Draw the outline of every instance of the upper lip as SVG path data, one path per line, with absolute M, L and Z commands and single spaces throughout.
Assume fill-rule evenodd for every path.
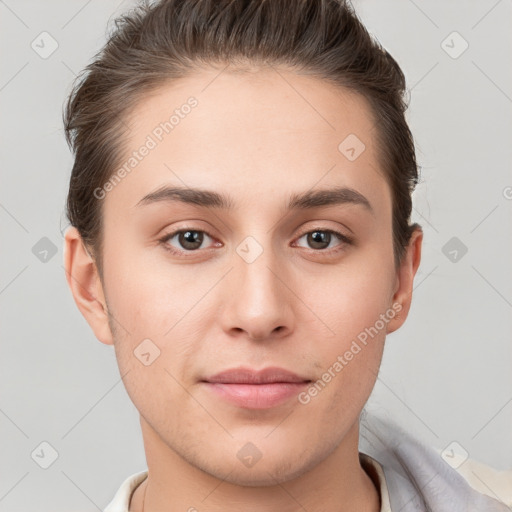
M 248 384 L 259 384 L 283 382 L 284 383 L 290 383 L 309 382 L 310 380 L 285 369 L 277 367 L 268 367 L 260 370 L 256 370 L 245 367 L 239 367 L 225 370 L 203 380 L 212 383 Z

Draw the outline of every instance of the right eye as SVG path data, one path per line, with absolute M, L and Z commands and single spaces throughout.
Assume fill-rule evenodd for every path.
M 182 254 L 188 252 L 197 252 L 200 248 L 206 238 L 213 239 L 210 235 L 203 230 L 190 229 L 187 228 L 183 229 L 177 230 L 162 237 L 159 241 L 164 247 L 166 249 L 175 254 Z

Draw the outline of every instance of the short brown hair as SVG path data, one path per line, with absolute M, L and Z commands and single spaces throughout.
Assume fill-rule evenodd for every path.
M 93 251 L 101 274 L 101 242 L 102 226 L 101 201 L 92 192 L 110 178 L 121 160 L 125 131 L 124 120 L 129 112 L 147 92 L 175 79 L 185 77 L 201 67 L 228 63 L 241 67 L 245 64 L 268 65 L 283 65 L 331 82 L 363 95 L 369 102 L 376 124 L 376 137 L 380 163 L 391 190 L 393 205 L 392 222 L 395 263 L 399 265 L 416 224 L 409 225 L 412 206 L 411 194 L 419 179 L 413 138 L 405 118 L 405 78 L 398 64 L 382 46 L 368 32 L 348 2 L 340 0 L 161 0 L 154 2 L 146 0 L 131 11 L 115 20 L 115 27 L 103 48 L 77 78 L 67 102 L 63 116 L 67 141 L 75 155 L 67 201 L 67 213 L 70 223 L 77 228 L 84 242 Z

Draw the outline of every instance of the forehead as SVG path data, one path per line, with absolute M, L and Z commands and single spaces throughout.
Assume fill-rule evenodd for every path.
M 389 202 L 389 190 L 378 161 L 373 116 L 366 99 L 358 94 L 316 78 L 277 68 L 243 72 L 219 68 L 197 71 L 187 77 L 163 85 L 139 101 L 126 120 L 130 128 L 123 165 L 127 163 L 131 155 L 146 146 L 143 157 L 131 162 L 134 167 L 126 166 L 129 176 L 122 180 L 109 195 L 107 203 L 121 200 L 132 206 L 158 185 L 167 184 L 215 189 L 229 189 L 244 202 L 267 202 L 319 186 L 341 185 L 354 188 L 371 196 L 385 208 Z

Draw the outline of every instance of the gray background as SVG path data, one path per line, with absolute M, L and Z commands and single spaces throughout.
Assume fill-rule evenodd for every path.
M 415 139 L 423 178 L 415 194 L 414 220 L 422 224 L 425 234 L 423 258 L 417 277 L 412 310 L 404 328 L 388 337 L 380 375 L 367 409 L 393 418 L 421 439 L 441 450 L 455 440 L 471 457 L 501 469 L 512 468 L 512 355 L 511 332 L 512 285 L 511 275 L 512 227 L 511 123 L 512 91 L 512 6 L 510 0 L 461 1 L 355 0 L 354 5 L 369 29 L 402 65 L 412 95 L 408 117 Z M 72 159 L 63 136 L 61 109 L 74 77 L 103 45 L 107 23 L 135 2 L 126 0 L 52 1 L 0 0 L 0 42 L 2 49 L 0 84 L 1 130 L 1 172 L 0 217 L 2 240 L 0 291 L 2 354 L 0 361 L 0 461 L 0 511 L 101 511 L 127 476 L 146 467 L 137 412 L 122 386 L 113 349 L 98 342 L 75 306 L 65 280 L 62 262 L 62 232 L 67 224 L 63 212 Z M 43 59 L 30 45 L 45 30 L 59 43 L 55 53 Z M 39 465 L 51 462 L 51 450 L 41 442 L 48 442 L 59 456 L 47 470 Z M 470 45 L 467 50 L 455 59 L 463 43 L 454 30 Z M 56 247 L 56 254 L 40 252 L 51 246 L 44 236 Z

